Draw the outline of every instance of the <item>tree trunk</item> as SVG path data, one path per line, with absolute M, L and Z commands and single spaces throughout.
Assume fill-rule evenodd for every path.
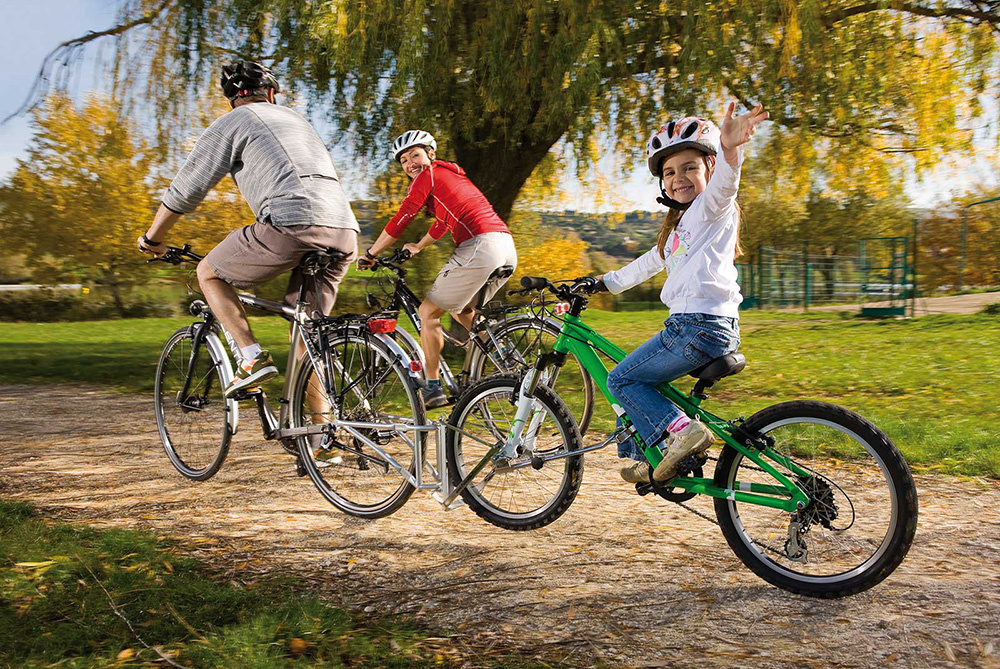
M 112 273 L 105 275 L 105 281 L 110 289 L 114 304 L 119 314 L 122 318 L 126 317 L 126 309 L 122 298 L 120 282 L 117 277 Z
M 464 168 L 469 177 L 487 198 L 498 215 L 507 222 L 519 192 L 532 173 L 561 135 L 561 133 L 553 139 L 544 138 L 528 145 L 523 141 L 521 148 L 511 151 L 502 142 L 494 141 L 482 146 L 458 139 L 452 142 L 455 158 L 459 165 Z

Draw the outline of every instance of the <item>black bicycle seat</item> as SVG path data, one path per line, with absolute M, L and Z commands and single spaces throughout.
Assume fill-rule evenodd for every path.
M 327 267 L 335 262 L 342 262 L 348 258 L 350 254 L 331 248 L 324 251 L 312 251 L 305 254 L 300 261 L 299 266 L 308 273 L 318 271 Z
M 704 365 L 693 370 L 689 373 L 691 377 L 706 381 L 715 381 L 725 377 L 737 374 L 745 368 L 746 362 L 743 354 L 737 352 L 731 353 L 715 359 Z
M 487 281 L 506 279 L 513 275 L 515 267 L 510 265 L 505 265 L 498 268 L 492 272 Z

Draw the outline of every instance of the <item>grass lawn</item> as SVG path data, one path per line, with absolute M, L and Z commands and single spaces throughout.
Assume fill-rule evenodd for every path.
M 167 666 L 164 656 L 177 666 L 246 668 L 313 666 L 336 667 L 428 667 L 467 666 L 462 650 L 439 636 L 395 620 L 361 617 L 325 604 L 289 577 L 269 577 L 249 582 L 225 581 L 182 553 L 184 548 L 147 533 L 119 530 L 103 531 L 54 523 L 33 516 L 28 504 L 0 500 L 0 641 L 0 667 L 57 667 Z M 477 666 L 521 668 L 555 666 L 500 651 L 486 657 L 477 652 Z
M 748 368 L 738 376 L 719 382 L 705 407 L 723 416 L 746 415 L 775 402 L 793 399 L 819 399 L 851 407 L 880 426 L 900 448 L 914 469 L 1000 478 L 1000 359 L 992 352 L 1000 338 L 1000 316 L 984 314 L 965 316 L 935 315 L 909 320 L 868 321 L 845 313 L 779 313 L 747 311 L 740 320 Z M 128 392 L 151 392 L 159 350 L 165 338 L 191 318 L 39 324 L 0 323 L 0 383 L 89 382 Z M 584 320 L 629 351 L 659 330 L 665 311 L 612 313 L 588 309 Z M 280 364 L 287 353 L 287 335 L 284 321 L 256 317 L 251 321 L 260 340 L 271 348 Z M 613 413 L 600 399 L 593 427 L 606 432 L 613 424 Z M 691 388 L 687 381 L 679 382 L 684 390 Z M 269 394 L 276 395 L 277 382 Z

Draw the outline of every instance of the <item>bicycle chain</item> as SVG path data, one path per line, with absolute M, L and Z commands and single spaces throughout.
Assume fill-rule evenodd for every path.
M 719 527 L 721 527 L 717 520 L 695 509 L 688 506 L 684 503 L 676 500 L 674 503 L 689 512 Z M 785 553 L 757 540 L 753 540 L 753 543 L 763 549 L 783 558 L 788 558 Z M 764 469 L 748 465 L 745 468 L 767 473 Z M 719 459 L 708 455 L 706 460 L 712 460 L 716 461 Z

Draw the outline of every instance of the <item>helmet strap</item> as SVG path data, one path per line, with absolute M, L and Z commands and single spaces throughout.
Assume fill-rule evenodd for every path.
M 660 204 L 669 208 L 681 211 L 687 210 L 691 206 L 692 202 L 682 203 L 669 197 L 663 186 L 662 176 L 659 179 L 659 184 L 661 196 L 656 198 L 656 201 Z

